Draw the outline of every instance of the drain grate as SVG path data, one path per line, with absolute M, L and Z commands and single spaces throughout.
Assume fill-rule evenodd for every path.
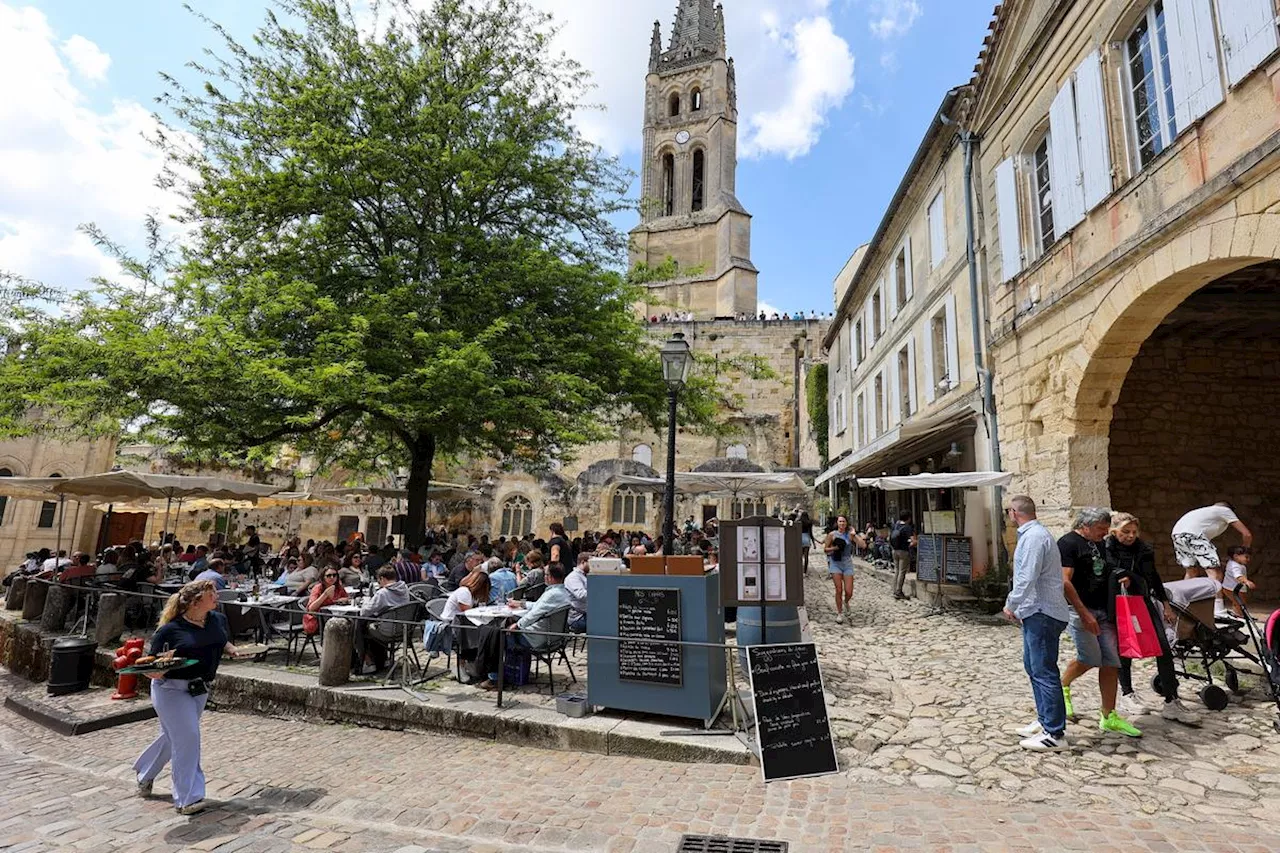
M 719 836 L 691 835 L 686 834 L 682 836 L 677 853 L 789 853 L 789 843 L 782 841 Z

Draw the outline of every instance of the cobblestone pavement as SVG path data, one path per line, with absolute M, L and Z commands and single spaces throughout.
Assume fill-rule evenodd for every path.
M 1134 720 L 1145 735 L 1138 740 L 1100 732 L 1096 724 L 1099 700 L 1096 677 L 1087 674 L 1075 683 L 1072 697 L 1081 722 L 1067 726 L 1071 751 L 1047 756 L 1021 751 L 1014 731 L 1036 717 L 1029 684 L 1023 672 L 1020 630 L 998 618 L 968 613 L 925 616 L 929 609 L 918 601 L 894 602 L 884 581 L 860 570 L 849 624 L 835 625 L 834 596 L 818 559 L 807 580 L 807 608 L 819 650 L 843 766 L 852 780 L 883 790 L 891 785 L 980 796 L 988 801 L 1045 803 L 1103 814 L 1142 814 L 1180 823 L 1255 825 L 1274 818 L 1280 797 L 1280 736 L 1272 727 L 1276 709 L 1259 684 L 1218 714 L 1202 707 L 1188 684 L 1181 689 L 1185 704 L 1203 713 L 1204 726 L 1197 730 L 1150 715 Z M 1139 661 L 1134 668 L 1134 686 L 1152 708 L 1161 701 L 1148 690 L 1155 665 Z M 1064 633 L 1061 665 L 1074 659 L 1074 646 Z

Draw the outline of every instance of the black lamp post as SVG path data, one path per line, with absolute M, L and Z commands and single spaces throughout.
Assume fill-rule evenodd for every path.
M 675 519 L 675 470 L 677 415 L 677 400 L 680 389 L 685 385 L 693 360 L 690 346 L 681 332 L 675 332 L 662 348 L 660 354 L 663 378 L 668 387 L 669 407 L 669 427 L 667 452 L 665 509 L 663 532 L 663 554 L 668 555 L 674 554 Z

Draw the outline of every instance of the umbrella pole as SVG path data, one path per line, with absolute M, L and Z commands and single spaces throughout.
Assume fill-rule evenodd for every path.
M 73 550 L 78 542 L 77 538 L 79 517 L 81 513 L 82 503 L 78 498 L 76 501 L 76 510 L 73 518 L 73 522 L 70 540 L 70 545 Z
M 290 500 L 288 507 L 288 513 L 286 526 L 285 539 L 287 543 L 292 537 L 292 518 L 294 505 L 294 501 Z
M 60 569 L 59 556 L 61 547 L 63 528 L 63 519 L 65 512 L 65 494 L 59 494 L 58 522 L 56 538 L 57 540 L 54 555 L 54 563 L 55 573 Z
M 107 547 L 110 535 L 110 527 L 113 511 L 114 503 L 108 505 L 108 509 L 106 512 L 103 527 L 97 541 L 97 549 L 100 553 Z
M 170 495 L 167 499 L 159 542 L 159 543 L 162 548 L 165 543 L 170 509 L 172 504 L 172 498 Z
M 176 528 L 180 521 L 180 515 L 184 499 L 180 497 L 174 515 L 174 525 L 175 529 L 173 532 L 175 540 L 176 538 Z

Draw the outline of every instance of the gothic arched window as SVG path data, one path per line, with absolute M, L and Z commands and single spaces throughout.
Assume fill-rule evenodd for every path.
M 705 153 L 700 149 L 694 152 L 692 163 L 692 198 L 691 209 L 696 212 L 704 208 L 705 185 Z
M 663 155 L 662 162 L 663 189 L 662 194 L 662 207 L 664 216 L 670 216 L 674 214 L 675 169 L 674 156 L 670 153 Z
M 4 496 L 0 496 L 0 524 L 3 524 L 4 517 L 7 506 L 7 502 L 8 498 Z M 10 477 L 14 476 L 13 471 L 8 468 L 0 468 L 0 477 Z
M 745 444 L 735 444 L 728 447 L 726 453 L 726 457 L 732 459 L 742 459 L 744 460 L 748 458 L 748 450 Z
M 652 447 L 646 444 L 638 444 L 633 448 L 632 455 L 632 460 L 647 466 L 652 466 Z
M 690 100 L 690 107 L 691 111 L 700 111 L 702 108 L 702 94 L 700 88 L 694 88 L 691 93 Z
M 531 502 L 523 496 L 515 495 L 506 499 L 502 506 L 502 516 L 499 536 L 523 536 L 533 531 L 533 510 Z
M 680 95 L 677 93 L 673 93 L 669 99 L 669 116 L 678 116 L 680 113 Z
M 644 526 L 647 522 L 647 496 L 642 493 L 636 493 L 629 490 L 618 490 L 613 496 L 611 505 L 610 524 L 619 525 L 635 525 Z

